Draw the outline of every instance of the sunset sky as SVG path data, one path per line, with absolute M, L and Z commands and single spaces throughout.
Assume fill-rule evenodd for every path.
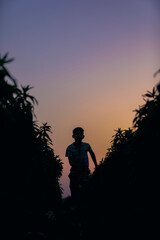
M 89 142 L 97 157 L 98 162 L 104 157 L 114 134 L 114 130 L 118 128 L 126 129 L 131 126 L 134 115 L 133 110 L 143 103 L 142 95 L 148 90 L 152 90 L 158 79 L 153 78 L 153 74 L 160 68 L 160 0 L 155 0 L 0 0 L 0 52 L 3 56 L 8 51 L 10 57 L 14 57 L 15 61 L 8 66 L 9 70 L 17 80 L 18 84 L 35 86 L 31 94 L 36 97 L 39 103 L 35 110 L 39 123 L 46 122 L 52 126 L 53 133 L 52 137 L 55 153 L 60 156 L 64 164 L 63 174 L 61 181 L 65 196 L 70 195 L 68 178 L 69 166 L 65 153 L 66 147 L 73 142 L 72 135 L 72 129 L 77 126 L 83 127 L 85 131 L 85 137 L 84 142 Z M 93 172 L 93 165 L 90 158 L 90 167 Z

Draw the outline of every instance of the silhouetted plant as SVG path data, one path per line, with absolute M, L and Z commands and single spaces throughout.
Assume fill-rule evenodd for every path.
M 127 129 L 129 130 L 123 130 L 120 128 L 119 127 L 116 131 L 115 129 L 116 133 L 116 134 L 112 136 L 111 147 L 107 149 L 107 153 L 106 156 L 110 156 L 108 155 L 112 154 L 122 147 L 122 145 L 123 145 L 129 141 L 129 138 L 130 140 L 133 136 L 133 129 L 129 128 Z
M 62 162 L 59 156 L 55 156 L 52 146 L 52 141 L 48 134 L 51 133 L 51 127 L 46 123 L 39 127 L 33 120 L 35 115 L 34 110 L 34 105 L 38 103 L 35 97 L 34 97 L 28 92 L 33 88 L 28 85 L 19 88 L 15 79 L 11 75 L 5 65 L 13 61 L 13 59 L 8 59 L 8 54 L 7 54 L 0 58 L 0 129 L 1 133 L 0 144 L 1 148 L 0 155 L 0 183 L 1 181 L 0 193 L 4 199 L 4 210 L 10 209 L 13 216 L 14 216 L 13 211 L 15 208 L 18 214 L 30 211 L 35 213 L 33 215 L 38 217 L 41 213 L 50 209 L 56 211 L 60 203 L 62 190 L 59 183 L 59 179 L 62 173 Z M 19 203 L 19 199 L 21 199 L 21 203 Z

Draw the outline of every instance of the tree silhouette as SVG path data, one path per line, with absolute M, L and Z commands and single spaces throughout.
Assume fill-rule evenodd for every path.
M 52 141 L 49 135 L 51 132 L 51 127 L 46 123 L 39 127 L 37 123 L 33 120 L 35 115 L 34 110 L 34 105 L 38 103 L 35 97 L 34 97 L 29 93 L 32 88 L 29 85 L 19 88 L 15 79 L 11 75 L 6 67 L 7 64 L 13 61 L 13 59 L 8 59 L 8 53 L 6 55 L 0 58 L 0 129 L 1 133 L 0 144 L 1 148 L 0 155 L 0 183 L 0 193 L 2 201 L 1 209 L 3 214 L 1 214 L 2 221 L 3 223 L 7 215 L 12 219 L 10 226 L 21 225 L 23 230 L 32 223 L 32 228 L 34 229 L 36 225 L 40 224 L 38 220 L 45 212 L 51 210 L 55 213 L 61 201 L 61 196 L 62 190 L 59 183 L 59 179 L 62 173 L 62 162 L 59 158 L 59 156 L 55 156 L 52 146 Z M 29 212 L 32 217 L 32 221 L 27 221 Z M 14 221 L 18 218 L 18 222 Z

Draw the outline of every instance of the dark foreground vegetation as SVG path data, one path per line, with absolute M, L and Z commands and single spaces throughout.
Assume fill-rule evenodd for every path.
M 2 230 L 4 225 L 7 229 L 6 234 L 13 233 L 19 235 L 27 231 L 34 231 L 37 227 L 37 230 L 41 228 L 43 216 L 49 211 L 57 212 L 60 205 L 62 192 L 59 183 L 59 179 L 62 173 L 62 163 L 58 156 L 55 156 L 52 146 L 52 142 L 49 136 L 49 132 L 51 132 L 51 128 L 45 123 L 40 126 L 33 120 L 34 116 L 34 104 L 37 104 L 37 100 L 33 96 L 29 95 L 30 86 L 22 86 L 19 88 L 15 80 L 8 71 L 5 65 L 13 60 L 11 59 L 7 59 L 7 53 L 4 57 L 0 58 L 0 187 L 1 203 L 0 207 L 1 211 L 1 216 Z
M 159 155 L 160 151 L 160 83 L 153 88 L 152 92 L 147 92 L 144 96 L 144 105 L 137 110 L 133 122 L 133 127 L 126 130 L 120 129 L 116 130 L 111 143 L 111 148 L 108 149 L 105 157 L 99 165 L 97 170 L 90 176 L 89 181 L 86 187 L 81 189 L 78 200 L 74 201 L 69 197 L 63 200 L 61 196 L 62 190 L 59 183 L 59 179 L 62 173 L 62 163 L 58 156 L 55 156 L 52 146 L 52 142 L 49 136 L 51 129 L 46 123 L 40 126 L 33 120 L 34 114 L 34 106 L 37 102 L 35 98 L 29 94 L 30 87 L 28 86 L 19 88 L 16 82 L 6 68 L 6 64 L 10 62 L 6 55 L 0 59 L 0 130 L 1 134 L 0 143 L 1 148 L 0 153 L 0 173 L 1 221 L 5 239 L 19 238 L 22 239 L 91 239 L 95 238 L 104 239 L 144 239 L 148 237 L 151 239 L 159 239 L 159 225 L 160 203 L 159 191 L 160 185 L 160 159 Z

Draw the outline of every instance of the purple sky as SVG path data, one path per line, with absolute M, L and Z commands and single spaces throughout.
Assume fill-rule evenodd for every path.
M 85 141 L 90 143 L 97 156 L 98 163 L 105 155 L 106 150 L 110 145 L 111 138 L 118 127 L 125 128 L 131 127 L 134 115 L 133 110 L 143 103 L 141 95 L 152 88 L 158 82 L 153 77 L 154 72 L 160 68 L 160 20 L 159 15 L 160 5 L 158 0 L 61 0 L 0 0 L 0 53 L 4 55 L 7 51 L 16 60 L 8 67 L 19 83 L 25 85 L 29 84 L 35 88 L 31 92 L 37 99 L 40 104 L 36 108 L 36 114 L 39 122 L 48 122 L 52 127 L 54 133 L 52 137 L 56 154 L 60 155 L 64 163 L 64 169 L 61 181 L 64 188 L 64 196 L 69 195 L 68 180 L 69 166 L 65 155 L 66 146 L 72 143 L 71 132 L 76 125 L 84 127 L 86 135 Z M 93 166 L 91 162 L 91 171 Z

